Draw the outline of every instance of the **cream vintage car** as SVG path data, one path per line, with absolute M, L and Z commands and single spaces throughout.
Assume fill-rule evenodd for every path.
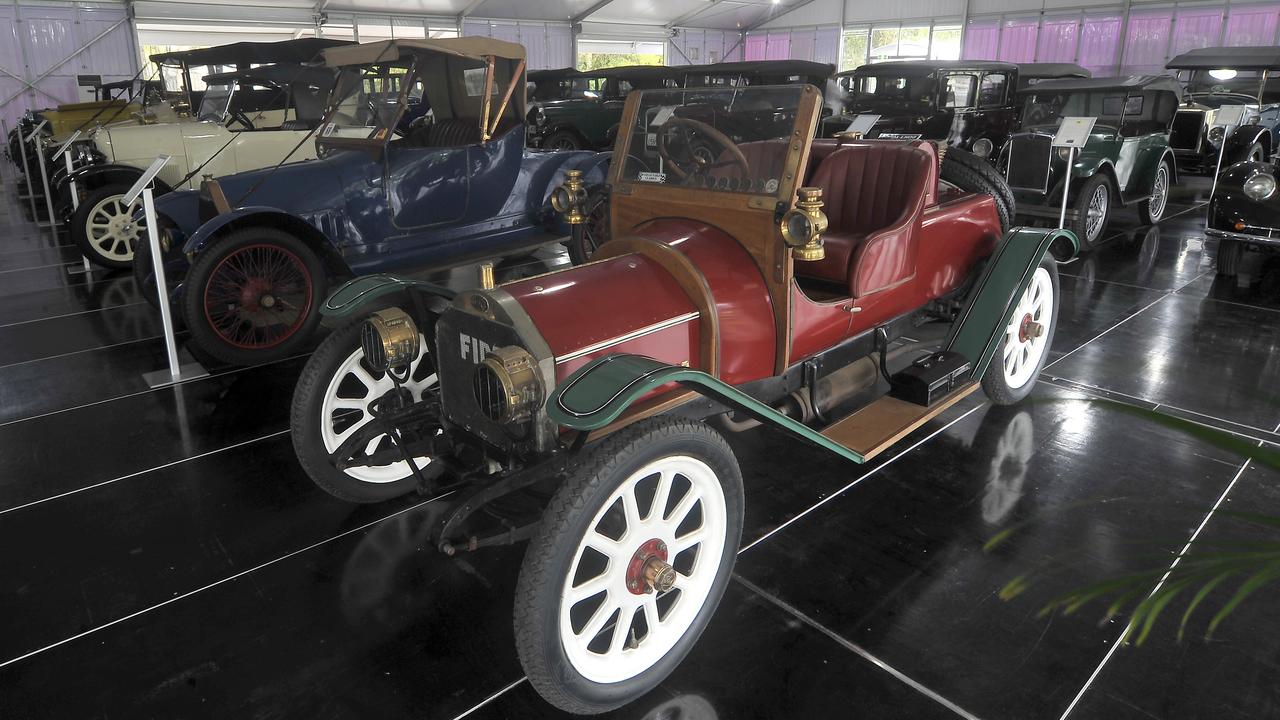
M 70 196 L 70 184 L 74 182 L 78 202 L 70 217 L 71 236 L 87 259 L 111 268 L 127 268 L 131 264 L 135 242 L 144 237 L 145 228 L 132 219 L 138 205 L 126 207 L 121 198 L 158 156 L 167 154 L 171 159 L 155 178 L 158 191 L 195 187 L 206 176 L 215 177 L 272 166 L 286 159 L 303 160 L 315 158 L 314 144 L 304 142 L 321 118 L 334 75 L 330 68 L 280 64 L 205 77 L 207 85 L 194 121 L 150 125 L 102 127 L 92 137 L 95 154 L 105 159 L 103 163 L 85 166 L 66 176 L 58 192 Z

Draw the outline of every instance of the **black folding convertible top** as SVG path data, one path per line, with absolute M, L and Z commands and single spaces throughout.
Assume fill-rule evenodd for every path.
M 215 84 L 235 80 L 264 85 L 288 85 L 298 83 L 329 86 L 333 83 L 336 69 L 324 66 L 304 66 L 296 64 L 276 64 L 235 71 L 207 75 L 203 78 L 206 84 Z
M 793 75 L 828 78 L 833 75 L 835 68 L 832 64 L 798 60 L 766 60 L 756 61 L 727 62 L 699 65 L 678 66 L 671 68 L 675 73 L 683 75 L 698 74 L 719 76 L 758 73 Z
M 1101 78 L 1069 78 L 1045 80 L 1030 86 L 1019 89 L 1019 93 L 1079 92 L 1110 90 L 1128 90 L 1135 89 L 1173 92 L 1180 97 L 1182 89 L 1176 78 L 1166 75 L 1143 75 L 1139 76 L 1105 77 Z
M 1071 63 L 1019 63 L 1017 66 L 1020 78 L 1037 79 L 1064 78 L 1092 78 L 1092 72 L 1082 66 Z
M 877 76 L 886 75 L 909 76 L 924 76 L 939 70 L 1014 71 L 1021 66 L 1010 63 L 996 61 L 972 60 L 945 61 L 941 60 L 910 60 L 865 64 L 854 69 L 839 73 L 840 76 Z
M 272 42 L 241 42 L 201 49 L 153 54 L 149 59 L 156 64 L 184 64 L 188 66 L 237 65 L 280 63 L 301 63 L 317 60 L 321 51 L 331 47 L 355 44 L 350 41 L 321 38 L 302 38 L 291 40 Z
M 1175 57 L 1166 64 L 1167 69 L 1199 69 L 1280 70 L 1280 46 L 1244 46 L 1242 47 L 1214 47 L 1192 50 Z
M 582 77 L 610 77 L 623 79 L 641 77 L 659 78 L 676 76 L 679 69 L 658 65 L 636 65 L 605 68 L 586 71 L 582 71 L 572 68 L 533 70 L 527 73 L 528 80 L 535 83 L 549 79 L 573 78 Z

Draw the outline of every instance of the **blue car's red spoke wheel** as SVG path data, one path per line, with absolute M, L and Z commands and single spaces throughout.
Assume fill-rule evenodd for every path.
M 328 282 L 325 267 L 315 252 L 298 238 L 275 228 L 247 228 L 218 239 L 197 254 L 183 284 L 181 303 L 182 313 L 194 342 L 206 353 L 223 362 L 241 365 L 272 361 L 296 352 L 309 338 L 319 323 L 319 304 Z
M 207 323 L 227 344 L 244 349 L 270 348 L 293 336 L 302 326 L 309 313 L 313 294 L 313 280 L 305 262 L 287 249 L 270 244 L 257 244 L 238 249 L 224 257 L 214 269 L 204 292 L 204 306 Z

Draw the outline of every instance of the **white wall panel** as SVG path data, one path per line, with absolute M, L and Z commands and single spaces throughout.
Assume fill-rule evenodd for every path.
M 28 109 L 49 107 L 78 100 L 76 75 L 99 75 L 104 82 L 131 78 L 136 71 L 138 62 L 132 29 L 127 21 L 123 4 L 75 5 L 68 3 L 48 3 L 39 5 L 5 5 L 0 7 L 0 67 L 33 83 L 36 88 L 23 91 L 24 84 L 8 76 L 0 85 L 0 114 L 10 126 Z
M 526 47 L 528 70 L 553 69 L 574 66 L 574 60 L 572 56 L 569 27 L 567 23 L 517 22 L 492 19 L 467 18 L 464 22 L 464 35 L 475 36 L 485 36 L 522 44 Z
M 957 18 L 963 15 L 965 7 L 965 0 L 896 0 L 892 2 L 873 2 L 865 0 L 849 0 L 846 11 L 846 24 L 874 22 L 925 19 L 948 17 Z M 975 3 L 980 2 L 1026 2 L 1032 0 L 971 0 Z

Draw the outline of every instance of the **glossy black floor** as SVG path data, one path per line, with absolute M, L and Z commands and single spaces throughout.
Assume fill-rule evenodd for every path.
M 1086 584 L 1155 569 L 1144 595 L 1191 539 L 1266 539 L 1263 529 L 1228 513 L 1228 508 L 1280 515 L 1274 474 L 1197 435 L 1089 401 L 1102 397 L 1233 433 L 1250 445 L 1277 440 L 1276 361 L 1280 269 L 1256 259 L 1237 283 L 1216 279 L 1201 227 L 1205 183 L 1191 180 L 1159 227 L 1139 228 L 1131 213 L 1121 213 L 1102 248 L 1062 269 L 1060 318 L 1051 364 L 1030 403 L 993 409 L 977 396 L 937 418 L 879 461 L 858 467 L 765 429 L 729 438 L 743 465 L 749 502 L 738 574 L 707 633 L 687 660 L 662 686 L 612 718 L 1260 718 L 1280 715 L 1275 588 L 1265 588 L 1238 607 L 1209 642 L 1201 638 L 1210 611 L 1201 611 L 1180 643 L 1175 630 L 1189 591 L 1166 612 L 1142 646 L 1117 644 L 1128 618 L 1095 602 L 1070 615 L 1039 616 L 1048 599 Z M 425 540 L 440 505 L 419 497 L 363 508 L 334 501 L 311 486 L 293 458 L 287 427 L 288 398 L 305 356 L 247 369 L 214 369 L 212 377 L 151 391 L 140 377 L 163 364 L 158 321 L 126 275 L 68 275 L 77 258 L 71 247 L 33 226 L 15 200 L 0 201 L 0 615 L 0 718 L 529 718 L 558 716 L 524 681 L 512 647 L 512 593 L 523 546 L 446 559 Z M 542 272 L 565 258 L 546 250 L 504 263 L 505 274 Z M 1054 570 L 1011 601 L 999 597 L 1006 582 Z M 1215 610 L 1235 591 L 1228 582 L 1206 601 Z M 991 552 L 983 544 L 1008 528 L 1015 531 Z

